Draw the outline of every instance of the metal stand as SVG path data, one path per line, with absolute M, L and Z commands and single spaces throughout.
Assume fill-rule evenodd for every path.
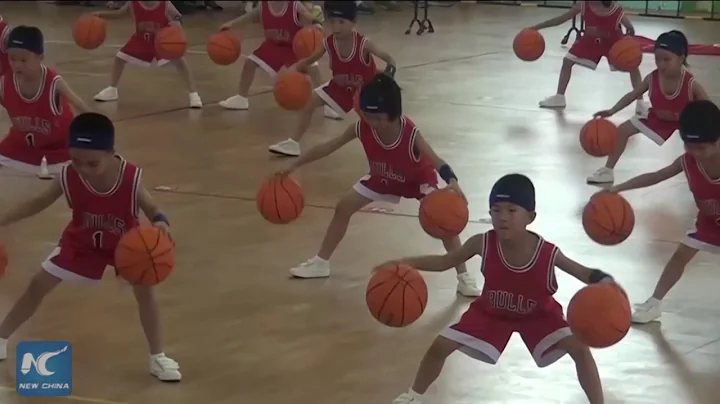
M 574 32 L 575 34 L 575 40 L 577 41 L 581 36 L 584 29 L 584 21 L 581 16 L 575 16 L 572 20 L 572 24 L 566 35 L 562 39 L 560 44 L 565 45 L 568 43 L 570 35 Z M 579 24 L 578 22 L 579 19 Z
M 414 16 L 407 29 L 404 34 L 408 36 L 411 32 L 413 27 L 417 22 L 418 27 L 416 35 L 422 35 L 426 31 L 429 33 L 435 33 L 434 27 L 431 21 L 428 17 L 428 8 L 429 10 L 428 0 L 416 0 L 413 1 L 414 5 Z M 423 10 L 423 18 L 421 21 L 419 18 L 419 10 L 422 6 Z M 422 1 L 423 4 L 421 6 L 420 3 Z

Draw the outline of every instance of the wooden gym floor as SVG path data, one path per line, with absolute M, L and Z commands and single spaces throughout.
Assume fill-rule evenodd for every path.
M 240 67 L 214 67 L 203 52 L 204 41 L 225 18 L 200 15 L 185 20 L 192 46 L 188 56 L 207 108 L 190 112 L 184 87 L 173 71 L 128 68 L 120 86 L 121 102 L 92 105 L 117 121 L 121 153 L 145 168 L 145 181 L 172 219 L 178 257 L 176 273 L 157 291 L 163 310 L 168 355 L 179 361 L 185 379 L 178 385 L 161 384 L 148 375 L 146 349 L 131 293 L 111 280 L 94 290 L 66 284 L 50 296 L 34 318 L 12 339 L 9 361 L 0 365 L 1 403 L 29 403 L 14 393 L 14 347 L 17 340 L 67 340 L 74 344 L 74 397 L 41 401 L 49 403 L 216 404 L 226 403 L 387 404 L 410 385 L 421 357 L 437 333 L 461 314 L 470 300 L 456 297 L 454 273 L 425 276 L 430 288 L 429 308 L 419 322 L 406 329 L 389 329 L 375 322 L 366 312 L 364 290 L 371 267 L 387 259 L 413 254 L 440 253 L 443 247 L 420 232 L 416 217 L 417 203 L 409 200 L 390 211 L 359 213 L 332 262 L 335 272 L 329 280 L 289 281 L 287 269 L 315 254 L 336 201 L 366 170 L 361 147 L 357 143 L 299 172 L 308 204 L 302 218 L 289 226 L 271 226 L 255 212 L 254 194 L 262 178 L 288 162 L 269 156 L 267 146 L 288 136 L 296 117 L 274 106 L 267 77 L 258 73 L 250 112 L 224 111 L 215 103 L 233 94 Z M 598 247 L 584 236 L 578 214 L 595 188 L 585 185 L 585 177 L 604 162 L 582 154 L 577 141 L 578 128 L 597 110 L 611 106 L 630 87 L 627 76 L 610 73 L 604 63 L 595 74 L 577 68 L 567 97 L 570 105 L 564 114 L 536 108 L 539 100 L 554 93 L 563 50 L 558 43 L 568 27 L 546 30 L 547 52 L 541 60 L 530 65 L 514 59 L 509 44 L 517 30 L 562 12 L 553 9 L 463 5 L 431 11 L 438 32 L 428 36 L 402 35 L 410 16 L 407 12 L 362 18 L 360 28 L 396 57 L 407 110 L 438 153 L 454 166 L 471 201 L 471 222 L 462 237 L 487 230 L 487 192 L 498 177 L 513 170 L 531 175 L 538 189 L 539 217 L 533 228 L 581 262 L 613 272 L 636 303 L 648 297 L 663 266 L 694 217 L 695 209 L 682 177 L 657 187 L 627 194 L 638 215 L 634 235 L 623 245 L 611 248 Z M 663 324 L 633 328 L 625 340 L 611 349 L 595 351 L 608 403 L 716 403 L 720 401 L 720 311 L 717 307 L 717 258 L 699 254 L 684 279 L 668 297 Z M 566 358 L 549 369 L 537 369 L 519 338 L 514 338 L 498 366 L 483 365 L 459 354 L 450 359 L 438 383 L 429 390 L 429 404 L 565 404 L 586 402 L 576 381 L 573 362 Z M 47 59 L 90 104 L 95 93 L 107 85 L 113 54 L 133 29 L 129 20 L 111 22 L 106 47 L 91 52 L 78 49 L 71 41 L 70 25 L 82 9 L 28 4 L 3 4 L 2 14 L 13 24 L 39 24 L 47 38 Z M 46 213 L 0 233 L 11 252 L 12 265 L 0 285 L 0 315 L 4 315 L 55 243 L 70 214 L 60 202 Z M 637 136 L 621 161 L 616 177 L 621 180 L 668 163 L 683 150 L 677 137 L 662 149 Z M 717 38 L 719 23 L 634 18 L 638 33 L 651 37 L 671 28 L 682 28 L 694 44 Z M 2 210 L 45 185 L 40 181 L 1 170 Z M 720 85 L 712 74 L 720 59 L 692 57 L 692 71 L 712 95 L 718 96 Z M 314 144 L 337 134 L 352 121 L 334 122 L 317 117 L 305 144 Z M 565 304 L 581 284 L 561 274 L 558 299 Z M 246 33 L 244 52 L 249 52 L 260 42 L 257 28 Z M 648 74 L 654 65 L 647 57 L 641 69 Z M 630 108 L 615 119 L 618 123 L 632 114 Z M 469 267 L 478 275 L 477 258 Z

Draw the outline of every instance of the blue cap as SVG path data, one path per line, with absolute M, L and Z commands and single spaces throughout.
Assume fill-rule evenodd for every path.
M 114 126 L 111 120 L 107 117 L 101 114 L 89 112 L 77 115 L 70 124 L 69 147 L 77 149 L 104 151 L 110 151 L 114 149 Z
M 530 212 L 534 212 L 536 207 L 535 194 L 535 189 L 533 183 L 527 176 L 520 174 L 509 174 L 500 178 L 494 185 L 490 193 L 489 202 L 490 207 L 497 203 L 504 202 L 512 203 L 521 207 Z
M 7 38 L 7 42 L 6 49 L 23 49 L 38 55 L 44 54 L 44 41 L 42 33 L 39 28 L 28 26 L 17 26 L 11 30 Z

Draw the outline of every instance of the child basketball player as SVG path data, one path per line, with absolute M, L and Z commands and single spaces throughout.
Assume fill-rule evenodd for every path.
M 264 31 L 265 39 L 257 49 L 249 56 L 244 64 L 238 89 L 238 94 L 220 102 L 220 105 L 227 109 L 238 110 L 245 110 L 249 108 L 248 94 L 258 67 L 274 78 L 283 67 L 290 67 L 298 61 L 292 47 L 293 39 L 303 26 L 314 24 L 320 24 L 313 11 L 312 5 L 308 5 L 298 1 L 272 1 L 270 2 L 260 2 L 258 7 L 246 14 L 224 24 L 220 29 L 229 29 L 235 26 L 241 26 L 251 21 L 260 21 Z M 317 64 L 309 67 L 308 72 L 316 85 L 320 85 L 320 74 Z M 331 109 L 326 107 L 325 115 L 330 118 L 337 119 L 341 118 Z
M 328 21 L 333 33 L 324 39 L 324 47 L 320 48 L 314 55 L 297 63 L 294 68 L 299 71 L 306 71 L 308 67 L 320 60 L 324 54 L 328 53 L 333 77 L 329 82 L 317 88 L 301 115 L 299 124 L 290 138 L 269 147 L 270 152 L 285 156 L 295 157 L 301 155 L 299 142 L 310 126 L 314 110 L 327 105 L 341 117 L 353 109 L 353 97 L 360 88 L 375 77 L 377 70 L 373 57 L 379 58 L 387 64 L 386 73 L 394 76 L 396 63 L 390 55 L 380 49 L 366 37 L 354 29 L 357 15 L 357 5 L 351 1 L 325 1 L 324 6 Z
M 17 206 L 0 217 L 0 228 L 38 214 L 50 206 L 64 194 L 72 213 L 72 218 L 62 235 L 58 246 L 42 265 L 42 269 L 35 274 L 26 290 L 0 324 L 0 360 L 7 357 L 7 341 L 16 330 L 34 314 L 44 298 L 63 281 L 72 281 L 94 285 L 100 281 L 106 269 L 113 266 L 115 249 L 122 235 L 138 224 L 139 209 L 157 226 L 167 232 L 169 224 L 167 218 L 141 184 L 142 171 L 115 154 L 113 124 L 107 117 L 94 113 L 85 113 L 77 116 L 71 124 L 69 141 L 72 164 L 63 168 L 61 175 L 44 193 Z M 178 364 L 163 353 L 160 337 L 159 309 L 151 286 L 134 286 L 134 294 L 138 303 L 140 320 L 148 341 L 150 352 L 150 373 L 163 381 L 179 381 L 181 377 Z
M 6 47 L 7 43 L 7 37 L 11 29 L 10 28 L 6 20 L 0 15 L 0 75 L 4 74 L 11 71 Z
M 0 141 L 0 165 L 26 173 L 37 174 L 44 178 L 60 172 L 61 168 L 69 162 L 70 158 L 68 150 L 68 129 L 74 115 L 71 105 L 77 112 L 89 111 L 84 101 L 75 94 L 64 80 L 52 69 L 43 64 L 44 44 L 42 32 L 37 27 L 17 26 L 7 36 L 7 50 L 11 70 L 0 76 L 0 103 L 6 110 L 12 122 L 8 135 Z
M 574 337 L 564 317 L 562 307 L 553 297 L 558 287 L 553 269 L 557 267 L 587 284 L 602 282 L 615 282 L 609 275 L 599 270 L 587 268 L 568 258 L 554 245 L 526 228 L 536 218 L 535 189 L 530 179 L 521 174 L 509 174 L 499 179 L 492 188 L 489 201 L 493 230 L 473 236 L 460 248 L 442 256 L 425 256 L 402 259 L 393 263 L 403 263 L 419 270 L 438 272 L 460 265 L 477 255 L 482 257 L 482 271 L 485 277 L 482 294 L 470 306 L 458 323 L 448 328 L 439 335 L 425 355 L 411 389 L 397 398 L 394 404 L 421 404 L 423 395 L 439 375 L 447 357 L 458 350 L 471 357 L 490 364 L 496 364 L 512 334 L 518 331 L 539 368 L 549 366 L 568 353 L 575 362 L 578 379 L 591 404 L 603 404 L 603 393 L 597 368 L 589 348 Z
M 670 31 L 660 35 L 656 41 L 654 50 L 657 69 L 648 75 L 637 88 L 624 96 L 609 110 L 597 112 L 596 117 L 609 117 L 627 107 L 632 100 L 649 91 L 651 108 L 646 118 L 634 117 L 620 125 L 618 129 L 618 144 L 609 156 L 605 165 L 586 179 L 591 184 L 614 183 L 614 168 L 624 151 L 630 137 L 638 133 L 642 133 L 657 144 L 662 146 L 678 128 L 678 117 L 685 106 L 692 100 L 707 100 L 708 96 L 703 88 L 685 67 L 688 53 L 688 41 L 680 31 Z
M 632 320 L 637 323 L 647 323 L 658 319 L 661 315 L 661 301 L 682 276 L 687 265 L 700 250 L 716 254 L 720 253 L 720 180 L 720 109 L 710 101 L 702 100 L 689 102 L 681 114 L 679 120 L 680 135 L 684 143 L 686 152 L 670 165 L 655 172 L 643 174 L 611 188 L 610 191 L 619 192 L 648 187 L 664 181 L 684 172 L 690 191 L 695 199 L 698 211 L 694 230 L 687 234 L 666 265 L 651 298 L 636 307 Z
M 579 15 L 583 18 L 585 25 L 585 30 L 582 35 L 572 46 L 563 60 L 556 94 L 540 102 L 539 106 L 543 108 L 566 108 L 565 94 L 571 77 L 573 65 L 577 65 L 595 70 L 598 64 L 603 57 L 607 58 L 612 45 L 623 36 L 621 25 L 625 27 L 627 35 L 634 35 L 634 27 L 625 14 L 622 7 L 617 1 L 580 1 L 564 14 L 533 26 L 533 29 L 539 30 L 560 25 Z M 629 73 L 633 88 L 637 88 L 640 84 L 642 79 L 638 68 Z M 637 99 L 636 112 L 642 115 L 646 112 L 647 106 L 640 95 Z M 612 65 L 610 70 L 615 70 Z
M 170 1 L 163 0 L 159 1 L 127 1 L 123 6 L 116 10 L 100 11 L 94 13 L 94 15 L 105 18 L 116 18 L 131 12 L 135 23 L 135 32 L 127 42 L 116 55 L 112 72 L 110 86 L 102 90 L 94 98 L 97 102 L 118 101 L 118 91 L 117 86 L 123 73 L 126 63 L 147 67 L 154 65 L 163 66 L 170 61 L 157 58 L 154 42 L 156 33 L 171 24 L 180 25 L 181 15 Z M 193 77 L 185 58 L 180 58 L 172 63 L 178 70 L 189 91 L 189 102 L 191 108 L 202 108 L 202 101 L 196 89 Z
M 365 118 L 346 129 L 341 136 L 313 148 L 281 174 L 286 175 L 302 166 L 327 156 L 353 140 L 359 139 L 364 149 L 371 172 L 356 184 L 351 192 L 338 202 L 335 212 L 319 251 L 315 257 L 289 271 L 293 276 L 301 278 L 315 278 L 328 277 L 330 273 L 329 259 L 346 233 L 351 217 L 362 208 L 375 201 L 398 203 L 401 198 L 420 199 L 438 188 L 437 171 L 449 187 L 462 195 L 457 178 L 448 164 L 435 153 L 409 118 L 403 115 L 400 88 L 392 78 L 384 74 L 378 74 L 375 79 L 361 89 L 359 102 Z M 467 296 L 477 296 L 479 292 L 475 280 L 467 271 L 463 263 L 457 266 L 458 278 L 458 293 Z M 442 242 L 449 252 L 460 246 L 459 236 Z

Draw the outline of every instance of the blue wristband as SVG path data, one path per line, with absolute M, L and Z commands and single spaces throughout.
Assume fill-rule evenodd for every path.
M 153 223 L 163 223 L 167 225 L 168 226 L 170 225 L 169 220 L 166 215 L 165 215 L 161 213 L 157 213 L 153 218 Z
M 599 283 L 606 279 L 607 278 L 612 278 L 610 275 L 600 270 L 594 269 L 590 274 L 589 278 L 589 282 L 592 284 Z
M 384 72 L 384 74 L 394 78 L 396 71 L 396 67 L 390 64 L 388 64 L 385 69 Z
M 445 164 L 438 169 L 438 173 L 443 180 L 448 184 L 453 180 L 453 179 L 457 181 L 457 177 L 450 166 L 447 164 Z

